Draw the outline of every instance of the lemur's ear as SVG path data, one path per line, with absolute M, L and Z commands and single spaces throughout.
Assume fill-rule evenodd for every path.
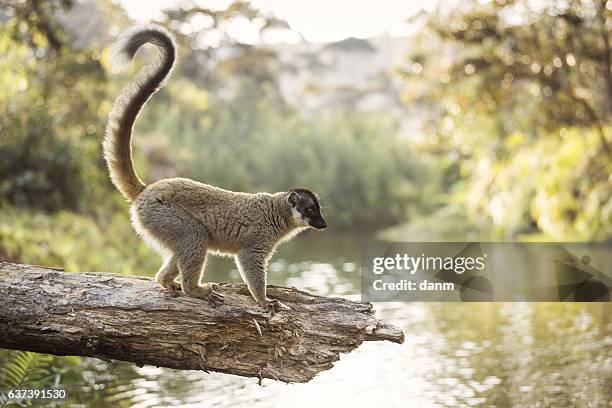
M 298 193 L 294 191 L 291 191 L 287 197 L 287 200 L 290 205 L 294 207 L 297 205 L 299 197 Z

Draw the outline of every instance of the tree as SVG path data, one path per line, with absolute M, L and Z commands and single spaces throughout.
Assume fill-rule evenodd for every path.
M 63 208 L 82 209 L 95 200 L 98 190 L 92 187 L 100 176 L 102 166 L 99 154 L 99 136 L 102 132 L 105 112 L 100 110 L 99 101 L 105 98 L 105 75 L 100 62 L 100 50 L 76 49 L 72 48 L 70 37 L 57 18 L 59 11 L 68 9 L 73 5 L 70 0 L 48 1 L 31 0 L 10 3 L 2 10 L 10 17 L 0 29 L 0 51 L 3 57 L 0 63 L 0 99 L 7 103 L 0 104 L 0 125 L 3 135 L 0 141 L 0 197 L 18 205 L 53 210 Z M 92 200 L 82 199 L 88 195 Z
M 601 148 L 612 154 L 605 130 L 612 112 L 612 86 L 610 52 L 610 10 L 606 8 L 606 0 L 559 2 L 547 1 L 536 4 L 522 0 L 499 0 L 484 5 L 474 1 L 462 6 L 458 13 L 456 9 L 440 11 L 428 20 L 427 24 L 441 39 L 461 46 L 461 56 L 450 63 L 448 82 L 461 84 L 473 77 L 480 108 L 493 116 L 500 110 L 516 116 L 517 110 L 523 105 L 524 121 L 521 125 L 547 131 L 563 126 L 596 127 L 600 135 Z
M 424 45 L 410 56 L 402 77 L 414 84 L 404 98 L 427 107 L 426 130 L 429 136 L 423 147 L 439 158 L 443 172 L 441 176 L 451 193 L 446 203 L 462 206 L 466 215 L 478 224 L 486 220 L 500 233 L 506 236 L 541 231 L 556 239 L 605 239 L 612 236 L 612 214 L 609 204 L 612 194 L 609 176 L 612 165 L 612 151 L 610 145 L 610 109 L 612 98 L 610 54 L 611 12 L 605 1 L 535 2 L 524 0 L 498 0 L 488 3 L 471 1 L 452 6 L 442 5 L 434 12 L 416 17 L 426 26 L 420 38 Z

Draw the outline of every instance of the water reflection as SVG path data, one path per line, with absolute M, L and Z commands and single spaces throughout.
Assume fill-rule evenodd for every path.
M 612 323 L 610 317 L 611 306 L 607 303 L 582 304 L 560 303 L 377 303 L 378 316 L 402 327 L 407 335 L 404 345 L 378 342 L 365 344 L 352 353 L 343 356 L 333 369 L 322 373 L 309 383 L 289 385 L 266 380 L 260 388 L 256 380 L 221 374 L 179 371 L 117 363 L 110 370 L 133 383 L 130 406 L 141 407 L 157 406 L 258 407 L 282 406 L 303 407 L 322 406 L 379 407 L 513 406 L 572 407 L 606 407 L 612 394 Z M 358 269 L 360 243 L 346 239 L 331 241 L 321 235 L 312 235 L 285 245 L 270 266 L 270 279 L 272 283 L 294 286 L 319 294 L 358 297 L 360 281 Z M 230 260 L 215 260 L 208 266 L 210 280 L 240 280 Z M 129 367 L 132 373 L 128 376 L 120 371 Z

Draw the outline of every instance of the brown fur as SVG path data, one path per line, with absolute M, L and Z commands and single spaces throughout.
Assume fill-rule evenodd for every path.
M 142 106 L 161 85 L 172 70 L 176 54 L 174 40 L 165 29 L 155 26 L 148 26 L 129 30 L 118 42 L 118 51 L 130 60 L 139 47 L 148 42 L 155 44 L 162 50 L 160 57 L 152 64 L 139 72 L 134 80 L 117 99 L 111 113 L 103 146 L 112 181 L 126 199 L 133 201 L 131 208 L 132 224 L 139 235 L 165 258 L 155 280 L 168 289 L 179 289 L 174 279 L 180 275 L 182 291 L 188 295 L 207 299 L 214 303 L 221 303 L 223 299 L 216 284 L 200 284 L 208 252 L 234 256 L 242 277 L 254 298 L 260 305 L 278 308 L 280 303 L 266 297 L 266 276 L 267 264 L 277 244 L 292 237 L 307 227 L 325 228 L 326 224 L 320 213 L 316 196 L 308 190 L 300 189 L 272 194 L 233 192 L 184 178 L 165 179 L 146 186 L 135 173 L 131 152 L 131 139 L 133 124 Z

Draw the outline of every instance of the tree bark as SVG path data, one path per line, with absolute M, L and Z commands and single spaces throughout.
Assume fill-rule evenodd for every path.
M 375 319 L 371 304 L 343 299 L 315 296 L 296 289 L 269 285 L 268 290 L 269 297 L 278 299 L 293 310 L 283 310 L 273 315 L 255 304 L 244 284 L 220 284 L 226 303 L 215 308 L 206 301 L 170 293 L 148 278 L 105 273 L 69 273 L 45 267 L 0 262 L 0 347 L 60 355 L 75 355 L 129 361 L 141 365 L 220 372 L 250 377 L 267 378 L 288 382 L 307 382 L 320 372 L 332 368 L 340 353 L 352 351 L 364 341 L 385 340 L 400 343 L 405 339 L 402 330 Z

